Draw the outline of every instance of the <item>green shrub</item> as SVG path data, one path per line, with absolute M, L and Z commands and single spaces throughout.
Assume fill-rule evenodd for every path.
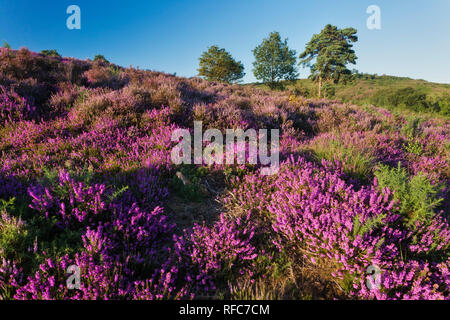
M 335 87 L 332 85 L 328 83 L 325 83 L 322 88 L 322 91 L 323 97 L 330 99 L 334 97 L 335 97 L 336 91 Z
M 383 226 L 385 224 L 384 219 L 385 219 L 387 215 L 385 214 L 381 214 L 375 217 L 371 218 L 370 218 L 363 223 L 361 224 L 359 215 L 356 215 L 354 219 L 353 220 L 353 236 L 355 237 L 358 235 L 363 236 L 366 234 L 370 233 L 371 231 Z
M 438 98 L 436 102 L 439 107 L 439 110 L 440 114 L 445 116 L 450 117 L 450 94 L 447 94 L 443 96 L 439 98 Z
M 406 152 L 409 153 L 417 155 L 421 155 L 423 151 L 423 147 L 421 143 L 417 141 L 409 141 L 404 149 L 405 149 Z
M 204 193 L 201 188 L 200 183 L 200 179 L 207 174 L 207 169 L 203 167 L 187 166 L 182 165 L 176 175 L 174 175 L 171 181 L 170 186 L 173 191 L 180 197 L 186 200 L 196 202 L 200 202 L 204 197 Z
M 103 56 L 104 55 L 99 54 L 95 56 L 93 61 L 102 61 L 108 63 L 110 62 Z
M 383 189 L 387 187 L 394 192 L 394 199 L 399 202 L 398 212 L 406 218 L 407 226 L 414 228 L 417 222 L 424 222 L 435 215 L 434 209 L 444 200 L 442 198 L 438 198 L 439 186 L 433 185 L 430 182 L 424 175 L 420 174 L 410 178 L 406 170 L 401 167 L 399 162 L 398 168 L 391 168 L 388 166 L 381 166 L 376 170 L 375 175 L 377 179 L 379 187 Z
M 50 50 L 42 50 L 41 52 L 44 56 L 53 57 L 61 57 L 61 55 L 54 49 Z
M 21 218 L 17 218 L 11 215 L 8 211 L 13 209 L 15 199 L 13 198 L 8 201 L 0 200 L 0 259 L 2 258 L 13 261 L 22 261 L 22 254 L 26 252 L 27 246 L 28 232 L 25 227 L 25 224 Z
M 407 109 L 417 112 L 439 112 L 439 106 L 436 104 L 431 102 L 428 96 L 419 89 L 415 89 L 411 87 L 406 87 L 395 90 L 391 89 L 383 89 L 378 91 L 370 98 L 370 102 L 375 105 L 382 107 L 400 108 Z
M 409 139 L 413 139 L 419 137 L 422 133 L 421 122 L 422 124 L 422 119 L 413 117 L 409 119 L 408 118 L 407 124 L 402 127 L 402 133 L 406 135 Z
M 311 93 L 310 89 L 309 89 L 305 86 L 300 83 L 299 83 L 295 86 L 294 90 L 294 94 L 297 96 L 301 96 L 307 98 L 311 97 Z

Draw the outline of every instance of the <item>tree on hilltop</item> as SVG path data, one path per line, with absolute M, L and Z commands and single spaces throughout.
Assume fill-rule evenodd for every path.
M 61 56 L 57 51 L 56 49 L 53 49 L 49 50 L 43 50 L 42 49 L 41 54 L 48 57 L 58 57 L 60 58 Z
M 311 73 L 310 78 L 314 81 L 318 83 L 319 98 L 321 95 L 322 84 L 331 82 L 337 83 L 347 75 L 351 74 L 351 71 L 345 66 L 349 63 L 356 64 L 357 57 L 353 49 L 352 43 L 358 41 L 358 37 L 356 36 L 357 30 L 352 28 L 339 29 L 335 26 L 328 24 L 320 33 L 314 35 L 307 45 L 305 50 L 300 56 L 300 65 L 311 67 Z M 311 63 L 315 58 L 315 63 Z
M 261 44 L 256 47 L 253 51 L 255 57 L 253 73 L 258 80 L 262 80 L 263 83 L 267 83 L 272 89 L 278 86 L 280 80 L 293 80 L 297 78 L 298 74 L 295 66 L 296 62 L 296 51 L 289 49 L 286 38 L 283 42 L 278 32 L 271 32 L 269 37 L 264 39 Z
M 215 45 L 213 45 L 199 57 L 199 65 L 198 74 L 206 79 L 210 81 L 216 81 L 230 83 L 237 82 L 244 77 L 244 66 L 240 61 L 236 61 L 226 50 Z
M 97 54 L 94 58 L 93 62 L 94 60 L 94 62 L 99 61 L 109 63 L 109 62 L 103 55 L 99 54 Z

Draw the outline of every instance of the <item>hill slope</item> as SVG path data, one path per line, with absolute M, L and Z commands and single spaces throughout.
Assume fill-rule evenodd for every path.
M 361 105 L 373 105 L 386 108 L 390 110 L 399 110 L 403 112 L 410 111 L 420 113 L 426 112 L 439 116 L 450 117 L 450 84 L 441 84 L 428 82 L 424 80 L 416 80 L 408 78 L 389 76 L 382 76 L 366 74 L 353 74 L 347 82 L 338 84 L 326 85 L 324 89 L 324 95 L 328 98 L 333 99 L 337 99 L 343 102 Z M 284 82 L 285 89 L 289 89 L 296 93 L 306 97 L 313 97 L 317 96 L 317 85 L 311 79 L 302 79 L 292 82 Z M 260 87 L 266 87 L 262 85 L 256 85 Z
M 187 79 L 155 72 L 121 68 L 102 60 L 96 62 L 44 56 L 24 50 L 16 51 L 1 49 L 0 63 L 0 298 L 8 299 L 164 299 L 212 297 L 238 299 L 405 299 L 448 299 L 450 229 L 448 225 L 449 138 L 450 124 L 446 119 L 430 117 L 418 118 L 373 107 L 360 107 L 328 100 L 309 99 L 286 92 L 271 92 L 246 86 L 211 83 L 197 78 Z M 193 120 L 202 121 L 204 128 L 280 129 L 280 170 L 276 175 L 262 176 L 260 165 L 174 165 L 169 157 L 174 146 L 170 134 L 177 128 L 193 129 Z M 79 290 L 69 290 L 66 285 L 66 270 L 72 264 L 81 274 Z M 366 284 L 368 267 L 381 269 L 382 273 L 374 285 Z

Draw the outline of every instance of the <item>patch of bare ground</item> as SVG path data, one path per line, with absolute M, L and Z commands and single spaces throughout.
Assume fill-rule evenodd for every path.
M 225 177 L 219 172 L 213 172 L 199 179 L 198 184 L 198 193 L 202 200 L 200 201 L 193 201 L 172 193 L 166 203 L 166 207 L 168 215 L 176 224 L 176 233 L 182 233 L 184 229 L 191 227 L 196 223 L 201 224 L 212 225 L 216 221 L 223 210 L 221 199 L 226 191 Z M 182 175 L 177 172 L 177 177 L 185 184 L 192 183 Z

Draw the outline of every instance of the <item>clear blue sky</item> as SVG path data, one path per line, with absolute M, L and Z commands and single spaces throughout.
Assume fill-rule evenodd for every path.
M 270 31 L 279 31 L 282 37 L 287 37 L 289 45 L 300 53 L 313 34 L 319 32 L 328 23 L 343 27 L 354 27 L 358 29 L 359 41 L 355 46 L 359 59 L 356 68 L 363 72 L 404 76 L 437 82 L 450 83 L 450 0 L 307 0 L 138 0 L 121 1 L 117 0 L 58 0 L 52 1 L 0 0 L 0 41 L 6 40 L 14 48 L 25 46 L 31 50 L 56 49 L 62 55 L 84 59 L 100 53 L 116 64 L 168 72 L 183 76 L 193 76 L 197 74 L 198 57 L 209 46 L 215 44 L 225 48 L 238 60 L 242 61 L 246 68 L 245 82 L 255 81 L 252 72 L 253 55 L 251 51 Z M 66 8 L 72 4 L 76 4 L 81 8 L 82 30 L 67 30 L 66 25 Z M 382 30 L 368 30 L 366 26 L 366 8 L 373 3 L 381 8 Z M 307 70 L 300 70 L 302 79 L 308 75 Z

